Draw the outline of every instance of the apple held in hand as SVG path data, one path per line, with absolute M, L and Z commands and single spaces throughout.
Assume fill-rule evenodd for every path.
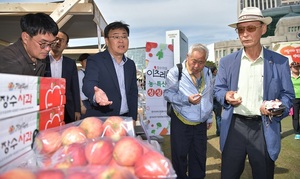
M 112 158 L 113 152 L 114 147 L 112 141 L 109 139 L 101 139 L 97 141 L 89 142 L 85 147 L 85 155 L 89 164 L 94 165 L 106 165 L 110 162 Z
M 49 131 L 45 130 L 41 132 L 40 132 L 36 138 L 35 139 L 35 149 L 38 153 L 43 154 L 50 154 L 56 151 L 61 145 L 61 134 L 58 132 L 50 130 Z
M 238 93 L 234 93 L 234 99 L 241 100 L 242 98 Z
M 175 172 L 169 160 L 161 154 L 158 152 L 153 150 L 148 152 L 139 158 L 139 159 L 135 164 L 135 175 L 139 178 L 147 179 L 156 178 L 166 178 L 170 176 L 174 176 Z
M 133 137 L 125 136 L 126 137 L 122 137 L 115 145 L 113 153 L 114 160 L 120 165 L 123 166 L 134 166 L 134 165 L 138 159 L 139 160 L 140 158 L 143 154 L 143 147 L 141 143 L 137 139 Z
M 104 136 L 115 138 L 117 138 L 121 136 L 126 136 L 127 134 L 127 132 L 124 125 L 123 124 L 123 118 L 122 118 L 118 116 L 111 116 L 110 118 L 109 116 L 103 124 L 103 128 Z
M 77 126 L 70 126 L 63 131 L 62 136 L 62 144 L 65 145 L 69 145 L 73 143 L 81 143 L 85 142 L 87 138 L 84 130 L 81 128 Z
M 91 139 L 95 138 L 100 137 L 103 131 L 102 124 L 103 124 L 101 120 L 95 117 L 86 117 L 88 118 L 84 118 L 79 126 L 79 127 L 83 129 L 86 133 L 87 138 Z

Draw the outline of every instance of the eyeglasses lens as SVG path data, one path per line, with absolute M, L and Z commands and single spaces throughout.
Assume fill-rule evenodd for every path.
M 241 34 L 245 32 L 246 29 L 248 33 L 249 32 L 255 32 L 257 28 L 262 27 L 260 26 L 255 26 L 249 25 L 251 26 L 241 27 L 236 28 L 236 32 L 239 34 Z

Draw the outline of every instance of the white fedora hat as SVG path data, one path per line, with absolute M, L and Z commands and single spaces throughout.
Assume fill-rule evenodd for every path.
M 256 21 L 260 21 L 267 25 L 268 25 L 272 22 L 272 18 L 270 17 L 263 17 L 262 13 L 260 9 L 256 7 L 248 7 L 244 8 L 239 16 L 238 20 L 239 21 L 234 23 L 227 25 L 233 28 L 237 28 L 237 24 L 244 22 Z

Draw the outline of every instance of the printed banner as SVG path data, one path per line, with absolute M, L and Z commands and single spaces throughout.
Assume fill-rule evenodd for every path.
M 145 110 L 146 115 L 146 119 L 145 123 L 146 129 L 149 135 L 168 135 L 170 132 L 170 117 L 166 113 L 166 102 L 163 96 L 163 91 L 165 87 L 165 82 L 168 70 L 173 66 L 174 55 L 173 54 L 173 45 L 169 44 L 160 44 L 153 42 L 146 42 L 146 69 L 145 73 L 146 79 L 146 112 Z
M 289 58 L 289 63 L 294 62 L 296 62 L 300 63 L 300 41 L 295 41 L 293 42 L 282 42 L 274 43 L 273 46 L 273 50 Z

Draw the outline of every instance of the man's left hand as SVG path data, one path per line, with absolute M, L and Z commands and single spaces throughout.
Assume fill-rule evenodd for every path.
M 212 126 L 212 123 L 207 123 L 207 127 L 208 131 Z
M 75 121 L 81 120 L 80 119 L 81 115 L 80 112 L 75 112 Z

